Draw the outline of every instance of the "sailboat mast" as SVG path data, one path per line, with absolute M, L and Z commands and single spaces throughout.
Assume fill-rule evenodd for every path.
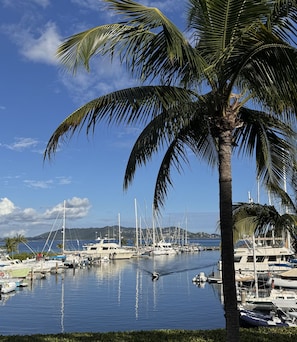
M 136 250 L 138 251 L 139 246 L 138 243 L 138 218 L 137 207 L 137 203 L 136 198 L 134 202 L 135 204 L 135 222 L 136 230 L 135 234 L 136 232 L 135 241 L 136 239 L 135 244 Z
M 120 213 L 118 213 L 118 222 L 119 236 L 119 245 L 121 248 L 121 228 L 120 217 Z
M 153 238 L 153 247 L 155 248 L 156 241 L 155 230 L 155 212 L 153 206 L 152 207 L 152 228 L 153 232 L 152 230 Z
M 66 219 L 66 201 L 64 200 L 63 216 L 62 237 L 62 252 L 64 255 L 65 249 L 65 235 Z

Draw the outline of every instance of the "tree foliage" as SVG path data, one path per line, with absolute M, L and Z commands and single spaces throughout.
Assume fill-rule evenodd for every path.
M 190 40 L 157 8 L 145 6 L 130 0 L 105 0 L 109 9 L 120 17 L 120 22 L 95 27 L 70 37 L 59 47 L 57 55 L 61 62 L 74 73 L 80 66 L 90 69 L 90 59 L 96 55 L 109 56 L 112 61 L 116 56 L 127 68 L 132 76 L 142 81 L 143 86 L 119 90 L 99 97 L 77 109 L 61 123 L 50 138 L 45 153 L 45 158 L 52 158 L 60 143 L 85 127 L 88 135 L 100 124 L 115 125 L 139 125 L 143 128 L 132 149 L 127 165 L 124 180 L 124 189 L 132 183 L 137 168 L 147 164 L 157 152 L 165 151 L 157 174 L 154 195 L 154 207 L 158 211 L 165 203 L 169 187 L 173 186 L 172 170 L 182 171 L 184 164 L 189 164 L 191 154 L 219 170 L 220 225 L 222 240 L 223 279 L 227 337 L 228 341 L 239 341 L 236 292 L 234 279 L 232 213 L 232 180 L 231 159 L 233 155 L 256 158 L 256 175 L 264 186 L 281 198 L 285 204 L 295 207 L 282 187 L 284 169 L 289 179 L 293 178 L 296 161 L 296 132 L 297 56 L 295 47 L 297 10 L 296 1 L 276 0 L 189 0 L 186 14 Z
M 285 212 L 283 214 L 279 213 L 273 205 L 265 205 L 254 203 L 238 203 L 233 206 L 233 218 L 234 242 L 239 239 L 249 236 L 250 238 L 253 234 L 256 236 L 272 236 L 273 233 L 275 236 L 282 237 L 284 232 L 289 232 L 293 239 L 292 246 L 297 254 L 297 214 Z

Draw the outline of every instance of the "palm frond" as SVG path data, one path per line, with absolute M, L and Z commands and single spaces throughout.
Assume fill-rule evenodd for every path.
M 233 206 L 233 228 L 237 239 L 244 237 L 244 235 L 249 236 L 262 234 L 266 234 L 268 230 L 273 229 L 275 226 L 280 216 L 274 206 L 263 205 L 255 203 L 238 203 Z
M 236 237 L 243 237 L 249 230 L 253 233 L 266 235 L 269 231 L 273 230 L 276 235 L 280 236 L 286 229 L 292 234 L 296 234 L 297 222 L 297 214 L 288 214 L 290 213 L 281 214 L 276 210 L 274 206 L 269 205 L 265 205 L 254 203 L 238 203 L 233 206 L 233 215 L 234 229 Z
M 296 46 L 297 28 L 296 30 L 297 12 L 297 2 L 294 0 L 290 1 L 286 0 L 274 0 L 274 6 L 271 14 L 268 18 L 267 26 L 269 25 L 274 33 L 282 39 L 292 43 Z
M 164 206 L 168 191 L 169 187 L 172 187 L 173 185 L 171 177 L 171 171 L 173 167 L 180 173 L 182 170 L 182 161 L 188 164 L 188 159 L 186 150 L 183 143 L 176 138 L 167 149 L 163 159 L 161 162 L 160 166 L 156 180 L 155 186 L 154 195 L 153 205 L 156 212 L 159 212 L 160 207 Z
M 250 157 L 256 156 L 257 170 L 257 174 L 259 178 L 263 183 L 268 188 L 276 194 L 276 190 L 285 202 L 292 204 L 292 200 L 282 191 L 284 180 L 284 169 L 288 177 L 294 173 L 292 161 L 294 157 L 296 133 L 293 129 L 290 124 L 286 122 L 286 118 L 282 119 L 273 115 L 270 115 L 264 112 L 250 109 L 244 107 L 240 109 L 240 119 L 244 124 L 234 132 L 234 141 L 238 148 L 238 154 L 243 153 Z
M 264 25 L 260 25 L 257 31 L 250 32 L 248 36 L 245 36 L 246 41 L 240 48 L 238 55 L 241 53 L 242 64 L 238 80 L 241 87 L 248 89 L 258 103 L 262 103 L 262 105 L 271 110 L 280 113 L 287 112 L 294 120 L 296 109 L 296 100 L 294 95 L 297 91 L 296 80 L 297 74 L 296 70 L 297 62 L 297 54 L 296 49 L 282 41 L 272 33 L 268 31 Z M 235 59 L 238 57 L 235 54 Z M 231 63 L 232 59 L 228 61 Z
M 156 78 L 170 81 L 175 77 L 179 78 L 185 66 L 191 66 L 191 68 L 197 75 L 203 72 L 205 65 L 204 61 L 195 49 L 193 49 L 180 31 L 161 11 L 156 8 L 145 6 L 129 0 L 105 0 L 109 5 L 110 9 L 123 16 L 122 22 L 114 24 L 99 26 L 70 37 L 59 48 L 57 54 L 64 65 L 75 72 L 78 67 L 84 65 L 88 70 L 91 57 L 95 55 L 109 55 L 112 59 L 117 53 L 122 63 L 125 63 L 129 71 L 138 78 L 144 81 Z
M 164 110 L 168 110 L 179 103 L 181 107 L 186 103 L 190 102 L 195 98 L 196 94 L 188 90 L 176 87 L 156 86 L 145 86 L 141 87 L 130 88 L 114 92 L 91 101 L 78 109 L 71 114 L 60 124 L 51 137 L 44 153 L 44 158 L 50 158 L 52 154 L 56 151 L 60 141 L 63 141 L 72 136 L 75 132 L 80 131 L 85 125 L 87 135 L 94 130 L 98 123 L 103 122 L 109 125 L 129 124 L 137 124 L 144 125 Z
M 210 133 L 209 125 L 203 101 L 195 101 L 197 102 L 177 103 L 171 107 L 169 111 L 164 111 L 153 119 L 143 130 L 136 141 L 130 154 L 126 169 L 124 180 L 124 189 L 127 189 L 133 179 L 137 166 L 145 165 L 152 157 L 154 153 L 166 151 L 156 182 L 155 197 L 155 210 L 163 205 L 167 192 L 167 186 L 172 186 L 170 174 L 173 167 L 180 173 L 183 168 L 182 164 L 189 164 L 188 153 L 194 153 L 199 159 L 203 160 L 212 167 L 217 166 L 217 147 Z
M 239 39 L 247 28 L 255 25 L 255 22 L 259 21 L 263 14 L 269 13 L 269 6 L 263 1 L 247 0 L 249 1 L 227 0 L 208 0 L 204 1 L 198 0 L 189 0 L 190 4 L 188 12 L 188 19 L 189 27 L 195 30 L 199 44 L 199 48 L 203 50 L 212 61 L 232 45 L 234 41 Z

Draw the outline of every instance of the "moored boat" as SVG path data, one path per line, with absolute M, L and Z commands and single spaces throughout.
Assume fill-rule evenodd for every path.
M 0 287 L 1 289 L 1 293 L 4 294 L 5 294 L 15 291 L 17 286 L 16 287 L 16 283 L 13 281 L 6 281 L 2 283 L 1 283 Z
M 276 289 L 272 289 L 266 294 L 262 294 L 262 296 L 256 295 L 255 291 L 246 292 L 246 289 L 240 289 L 238 296 L 238 302 L 240 302 L 244 308 L 256 310 L 263 310 L 265 311 L 273 309 L 275 305 L 273 303 L 274 301 L 279 300 L 287 300 L 291 301 L 293 300 L 297 301 L 297 293 L 292 290 Z
M 272 285 L 275 287 L 286 288 L 297 289 L 297 268 L 294 268 L 290 270 L 282 273 L 278 275 L 270 275 L 267 281 L 267 285 L 271 286 Z
M 162 255 L 176 255 L 177 253 L 177 252 L 172 246 L 172 244 L 163 240 L 161 240 L 154 246 L 151 252 L 151 254 L 155 256 Z
M 121 247 L 116 243 L 115 239 L 104 237 L 106 238 L 98 238 L 95 243 L 87 244 L 83 246 L 84 250 L 80 253 L 84 256 L 91 258 L 100 258 L 102 259 L 107 256 L 110 260 L 129 259 L 134 255 L 135 251 L 131 249 Z
M 200 273 L 194 276 L 192 280 L 192 282 L 201 283 L 207 282 L 208 281 L 208 277 L 206 276 L 204 272 L 200 272 Z
M 267 238 L 258 238 L 256 243 L 249 239 L 241 239 L 235 244 L 234 253 L 234 261 L 235 271 L 239 272 L 242 274 L 246 272 L 254 272 L 255 264 L 257 273 L 266 272 L 283 272 L 289 270 L 296 265 L 289 261 L 293 258 L 294 254 L 293 250 L 284 246 L 284 244 L 280 241 L 277 243 Z M 220 261 L 217 268 L 221 271 L 222 269 L 221 262 Z
M 239 315 L 240 325 L 243 327 L 297 327 L 295 320 L 284 312 L 278 309 L 276 312 L 271 312 L 267 314 L 262 313 L 251 310 L 247 310 L 239 307 Z
M 30 269 L 27 265 L 23 264 L 20 260 L 16 259 L 9 259 L 6 261 L 1 260 L 0 267 L 0 278 L 2 278 L 6 276 L 13 278 L 24 278 L 29 274 L 30 270 Z

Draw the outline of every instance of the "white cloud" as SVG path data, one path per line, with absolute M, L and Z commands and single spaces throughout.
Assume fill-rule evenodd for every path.
M 25 138 L 21 137 L 19 138 L 15 138 L 15 142 L 14 142 L 10 144 L 0 144 L 0 146 L 4 147 L 11 150 L 18 151 L 22 151 L 29 148 L 35 147 L 39 144 L 38 140 L 31 138 Z
M 0 1 L 3 5 L 4 6 L 11 7 L 16 6 L 20 6 L 25 5 L 23 6 L 28 6 L 28 3 L 35 4 L 40 6 L 44 8 L 45 8 L 50 4 L 50 0 L 13 0 L 15 1 L 9 0 L 2 0 Z
M 22 234 L 26 236 L 33 236 L 41 233 L 40 228 L 45 231 L 49 230 L 56 221 L 57 218 L 62 219 L 64 211 L 64 202 L 58 204 L 52 208 L 48 209 L 43 212 L 38 212 L 33 208 L 25 208 L 23 209 L 15 206 L 13 202 L 7 198 L 0 198 L 0 237 L 13 236 L 17 234 Z M 66 200 L 66 214 L 67 220 L 76 220 L 87 216 L 91 206 L 88 199 L 86 198 L 73 197 L 73 198 Z
M 33 188 L 46 189 L 51 187 L 53 183 L 53 181 L 51 180 L 44 181 L 32 180 L 24 180 L 24 182 L 28 187 Z
M 7 198 L 1 198 L 0 201 L 0 217 L 2 216 L 11 214 L 15 209 L 13 202 L 12 202 Z
M 67 185 L 72 183 L 71 177 L 57 177 L 58 184 L 61 185 Z
M 83 69 L 79 69 L 75 75 L 65 72 L 60 74 L 60 81 L 68 90 L 74 102 L 80 105 L 84 104 L 96 98 L 114 91 L 138 85 L 139 83 L 131 78 L 124 68 L 126 67 L 115 60 L 117 59 L 115 56 L 112 64 L 107 58 L 99 57 L 95 57 L 91 63 L 91 68 L 90 73 Z
M 43 28 L 33 32 L 36 26 L 32 29 L 28 28 L 24 29 L 21 25 L 2 26 L 2 30 L 16 43 L 19 48 L 21 54 L 31 61 L 44 63 L 52 65 L 57 65 L 58 61 L 56 57 L 56 51 L 58 47 L 62 41 L 60 37 L 55 23 L 49 21 Z
M 102 9 L 103 2 L 99 0 L 83 0 L 85 1 L 77 0 L 71 0 L 71 2 L 79 6 L 89 9 L 93 11 L 98 11 Z
M 24 180 L 24 182 L 27 187 L 39 189 L 46 189 L 55 187 L 59 185 L 68 185 L 72 182 L 70 177 L 56 177 L 55 179 L 45 180 Z
M 65 214 L 67 218 L 67 220 L 70 219 L 75 219 L 85 217 L 88 213 L 88 212 L 91 207 L 91 206 L 88 199 L 86 198 L 73 197 L 72 199 L 69 199 L 65 201 Z M 63 215 L 64 211 L 64 203 L 59 203 L 59 204 L 52 208 L 47 210 L 44 214 L 44 218 L 51 219 L 55 218 L 60 215 Z
M 56 51 L 58 47 L 61 43 L 60 37 L 57 31 L 56 25 L 53 23 L 47 23 L 43 31 L 38 38 L 33 37 L 33 35 L 27 32 L 26 35 L 26 40 L 22 42 L 21 52 L 24 56 L 30 60 L 37 62 L 43 62 L 49 64 L 57 64 L 58 62 L 56 55 Z

